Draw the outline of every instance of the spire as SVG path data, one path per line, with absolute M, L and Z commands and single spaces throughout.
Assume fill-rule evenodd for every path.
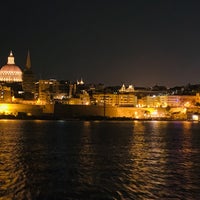
M 14 57 L 12 51 L 10 51 L 10 55 L 8 56 L 8 60 L 7 64 L 15 65 Z
M 30 69 L 31 68 L 31 64 L 30 53 L 28 49 L 28 51 L 26 63 L 26 69 Z
M 121 88 L 120 87 L 119 92 L 125 92 L 126 90 L 125 84 L 123 84 Z

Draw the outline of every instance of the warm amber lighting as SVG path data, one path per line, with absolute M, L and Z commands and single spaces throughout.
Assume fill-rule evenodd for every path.
M 4 113 L 8 111 L 8 105 L 6 104 L 0 104 L 0 113 Z
M 89 104 L 88 100 L 85 104 L 85 105 L 89 105 Z
M 190 107 L 190 105 L 191 107 L 190 102 L 185 102 L 184 106 L 186 107 Z
M 192 114 L 192 120 L 197 121 L 199 120 L 199 116 L 194 114 L 193 116 Z
M 155 111 L 151 112 L 151 116 L 154 117 L 158 117 L 158 111 L 157 110 L 153 110 Z
M 7 65 L 4 65 L 0 70 L 0 81 L 7 82 L 22 82 L 22 72 L 20 68 L 16 65 L 15 64 L 14 57 L 12 51 L 11 51 L 9 56 L 8 59 Z

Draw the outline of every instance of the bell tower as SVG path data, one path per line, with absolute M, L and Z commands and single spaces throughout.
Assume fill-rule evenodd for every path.
M 35 87 L 35 76 L 31 69 L 31 64 L 30 51 L 28 50 L 27 56 L 25 69 L 24 69 L 22 77 L 23 83 L 22 81 L 22 86 L 24 93 L 24 99 L 25 99 L 29 100 L 34 99 Z

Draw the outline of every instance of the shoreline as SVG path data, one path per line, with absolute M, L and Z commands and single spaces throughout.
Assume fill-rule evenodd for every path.
M 90 116 L 72 117 L 67 118 L 63 117 L 57 117 L 52 114 L 48 114 L 50 115 L 31 116 L 23 115 L 16 115 L 18 116 L 10 115 L 0 115 L 0 120 L 56 120 L 64 120 L 69 121 L 67 120 L 82 121 L 120 121 L 185 121 L 196 122 L 200 122 L 200 121 L 196 120 L 182 119 L 161 118 L 147 118 L 141 119 L 126 117 L 112 117 L 94 116 Z

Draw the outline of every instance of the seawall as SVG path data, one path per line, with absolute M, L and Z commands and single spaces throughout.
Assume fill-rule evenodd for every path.
M 155 110 L 160 110 L 160 112 L 166 112 L 166 110 L 161 108 L 155 108 L 157 109 L 151 108 L 144 108 L 126 107 L 106 106 L 86 105 L 71 105 L 55 104 L 54 107 L 54 113 L 55 117 L 62 118 L 72 118 L 91 117 L 99 117 L 118 118 L 136 118 L 141 115 L 144 116 L 145 112 L 152 112 Z
M 29 116 L 38 116 L 43 115 L 43 113 L 44 107 L 39 105 L 35 105 L 21 104 L 5 103 L 1 103 L 0 106 L 0 115 L 10 115 L 17 116 L 23 113 Z

